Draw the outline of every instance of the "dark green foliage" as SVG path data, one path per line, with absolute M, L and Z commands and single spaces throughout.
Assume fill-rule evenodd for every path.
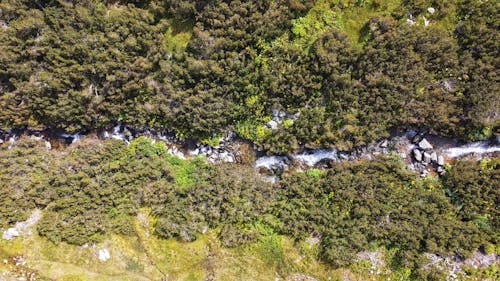
M 288 111 L 294 111 L 311 106 L 319 105 L 322 101 L 322 97 L 320 91 L 322 78 L 314 74 L 313 70 L 315 63 L 309 55 L 301 49 L 296 47 L 286 49 L 280 46 L 270 50 L 268 54 L 266 53 L 270 58 L 263 70 L 263 74 L 265 81 L 268 85 L 269 93 L 269 97 L 273 103 L 277 103 L 284 107 Z
M 374 16 L 365 25 L 358 43 L 342 24 L 342 12 L 354 7 L 373 15 L 382 1 L 339 1 L 327 6 L 325 16 L 309 17 L 308 10 L 319 2 L 306 0 L 235 1 L 223 0 L 114 1 L 6 0 L 0 4 L 0 128 L 61 129 L 72 132 L 99 128 L 120 120 L 133 127 L 153 126 L 175 130 L 179 137 L 207 139 L 238 126 L 268 153 L 285 154 L 306 147 L 334 147 L 347 150 L 388 136 L 390 129 L 412 127 L 459 138 L 480 139 L 498 133 L 499 77 L 498 3 L 494 1 L 446 1 L 406 0 L 391 14 Z M 498 161 L 458 162 L 443 180 L 444 193 L 440 182 L 418 182 L 392 158 L 337 166 L 323 173 L 289 173 L 275 189 L 258 178 L 252 170 L 240 166 L 209 165 L 202 159 L 182 160 L 168 155 L 166 146 L 141 137 L 126 147 L 118 141 L 85 141 L 60 154 L 48 151 L 38 142 L 24 138 L 11 148 L 0 147 L 0 228 L 25 219 L 34 208 L 44 209 L 38 232 L 55 242 L 65 241 L 75 244 L 98 241 L 107 233 L 132 234 L 132 219 L 140 207 L 150 207 L 156 220 L 155 233 L 161 237 L 176 237 L 190 242 L 207 227 L 218 229 L 222 245 L 235 246 L 263 235 L 257 229 L 263 220 L 274 226 L 275 230 L 299 239 L 316 232 L 322 235 L 321 257 L 335 266 L 349 265 L 356 253 L 376 244 L 399 249 L 400 260 L 418 266 L 422 252 L 467 255 L 482 245 L 498 243 Z M 296 120 L 287 119 L 275 130 L 262 129 L 261 124 L 268 121 L 273 108 L 299 114 Z M 180 29 L 190 38 L 185 48 L 167 48 Z M 279 257 L 281 253 L 274 233 L 263 251 Z M 436 272 L 415 272 L 416 279 L 442 279 Z M 414 26 L 405 22 L 409 12 L 418 21 Z M 432 21 L 426 28 L 418 22 L 424 16 Z M 426 11 L 428 6 L 437 9 L 433 15 Z M 318 34 L 300 34 L 299 28 Z
M 31 139 L 25 138 L 19 140 L 19 144 L 9 150 L 5 150 L 6 144 L 1 148 L 0 153 L 0 227 L 4 227 L 11 223 L 27 219 L 31 211 L 35 208 L 45 206 L 49 201 L 47 194 L 46 187 L 49 183 L 50 167 L 53 163 L 53 156 L 45 149 L 44 144 Z
M 127 147 L 120 141 L 113 140 L 97 143 L 91 140 L 82 142 L 70 149 L 67 155 L 52 154 L 42 145 L 30 139 L 21 140 L 10 150 L 2 147 L 1 153 L 2 169 L 1 178 L 2 210 L 0 214 L 0 223 L 4 226 L 9 223 L 26 219 L 29 212 L 35 208 L 44 209 L 44 215 L 38 227 L 38 232 L 55 242 L 65 241 L 75 244 L 83 244 L 87 242 L 100 240 L 103 234 L 111 232 L 125 234 L 133 233 L 132 217 L 140 206 L 154 204 L 162 201 L 167 190 L 172 189 L 174 179 L 171 167 L 166 157 L 166 149 L 164 145 L 152 145 L 151 140 L 140 138 Z
M 44 125 L 74 131 L 102 126 L 118 119 L 140 125 L 148 122 L 154 107 L 148 103 L 151 96 L 154 92 L 153 68 L 160 54 L 161 32 L 166 29 L 164 24 L 155 22 L 153 16 L 145 11 L 132 6 L 108 7 L 100 3 L 91 1 L 76 5 L 60 1 L 59 5 L 47 7 L 43 10 L 33 9 L 24 9 L 20 3 L 2 3 L 2 10 L 16 4 L 18 10 L 25 10 L 13 18 L 2 17 L 8 27 L 0 34 L 1 53 L 0 86 L 3 90 L 0 105 L 5 114 L 0 120 L 3 127 L 18 127 Z
M 125 178 L 132 176 L 123 168 L 131 162 L 125 162 L 123 145 L 118 141 L 111 141 L 102 146 L 97 146 L 93 143 L 83 143 L 74 148 L 69 156 L 62 159 L 54 169 L 54 175 L 50 178 L 47 190 L 50 200 L 45 208 L 46 212 L 41 221 L 38 232 L 55 242 L 64 241 L 75 244 L 83 244 L 87 242 L 98 241 L 101 235 L 109 232 L 122 233 L 130 233 L 130 222 L 127 217 L 134 214 L 139 202 L 134 195 L 138 194 L 138 186 Z M 136 173 L 136 176 L 148 180 L 147 175 Z M 143 173 L 152 171 L 143 166 Z
M 437 27 L 416 27 L 408 25 L 398 26 L 390 19 L 381 18 L 372 20 L 369 27 L 372 31 L 372 36 L 359 60 L 356 73 L 363 82 L 363 86 L 358 94 L 362 104 L 368 104 L 375 105 L 364 111 L 363 116 L 373 116 L 368 120 L 362 118 L 372 130 L 381 126 L 382 130 L 396 126 L 411 127 L 423 127 L 442 134 L 453 134 L 457 125 L 459 112 L 457 105 L 459 98 L 455 87 L 458 63 L 457 46 L 448 32 Z M 453 86 L 448 87 L 442 86 L 446 84 Z
M 373 160 L 335 165 L 324 171 L 314 170 L 284 174 L 283 178 L 275 187 L 257 177 L 255 169 L 234 164 L 209 165 L 201 158 L 184 160 L 168 155 L 166 144 L 142 137 L 132 141 L 128 147 L 116 140 L 100 142 L 90 139 L 84 140 L 61 153 L 47 151 L 40 141 L 26 138 L 19 140 L 10 150 L 5 144 L 0 151 L 0 191 L 1 197 L 0 225 L 6 227 L 17 221 L 25 220 L 33 209 L 40 208 L 43 215 L 37 227 L 39 233 L 56 243 L 63 241 L 74 244 L 100 241 L 107 233 L 130 235 L 134 233 L 133 221 L 139 207 L 149 207 L 154 218 L 154 233 L 160 237 L 192 241 L 208 229 L 218 229 L 218 236 L 223 246 L 232 247 L 258 239 L 263 241 L 263 251 L 278 258 L 282 255 L 276 233 L 285 234 L 300 240 L 312 235 L 321 235 L 320 258 L 336 267 L 348 266 L 354 259 L 357 253 L 369 249 L 374 245 L 394 249 L 400 266 L 416 268 L 423 262 L 422 253 L 435 253 L 443 256 L 454 254 L 465 257 L 479 248 L 498 243 L 499 160 L 493 159 L 476 162 L 459 162 L 451 168 L 442 183 L 437 179 L 417 180 L 397 158 L 380 157 Z M 436 271 L 414 271 L 416 278 L 439 278 Z
M 255 237 L 250 228 L 260 215 L 267 211 L 269 205 L 273 198 L 273 193 L 270 185 L 253 176 L 255 172 L 247 168 L 240 167 L 236 169 L 224 165 L 211 167 L 203 180 L 189 188 L 176 189 L 169 193 L 163 202 L 153 206 L 153 215 L 158 217 L 155 227 L 156 233 L 161 237 L 179 237 L 183 240 L 188 241 L 194 240 L 197 234 L 208 228 L 214 228 L 221 227 L 220 240 L 227 246 L 238 245 Z
M 500 203 L 500 161 L 497 157 L 493 159 L 486 159 L 479 162 L 470 162 L 468 161 L 460 162 L 453 166 L 447 175 L 444 180 L 444 185 L 448 192 L 453 202 L 457 207 L 459 215 L 463 220 L 473 222 L 482 232 L 487 234 L 494 239 L 491 243 L 499 243 L 498 238 L 498 232 L 500 228 L 500 211 L 498 207 Z
M 156 126 L 175 130 L 180 137 L 209 138 L 244 122 L 259 123 L 268 116 L 273 107 L 308 116 L 296 124 L 258 141 L 270 152 L 290 152 L 301 146 L 336 146 L 347 149 L 372 142 L 395 128 L 419 127 L 440 134 L 472 139 L 489 137 L 498 127 L 498 41 L 498 5 L 493 1 L 404 1 L 391 17 L 373 17 L 362 29 L 362 43 L 351 43 L 352 36 L 337 21 L 349 7 L 371 11 L 381 5 L 380 1 L 338 1 L 325 18 L 310 17 L 306 14 L 311 7 L 315 11 L 322 5 L 310 0 L 237 1 L 219 0 L 120 1 L 87 1 L 76 3 L 64 1 L 8 1 L 0 3 L 0 20 L 3 25 L 0 42 L 0 127 L 62 128 L 68 131 L 89 130 L 122 120 L 134 127 Z M 169 49 L 167 40 L 176 40 L 176 32 L 186 33 L 187 47 Z M 407 12 L 416 18 L 425 15 L 432 23 L 428 26 L 406 24 Z M 294 31 L 305 17 L 308 25 L 322 27 L 310 29 L 314 34 L 300 35 Z M 451 27 L 455 13 L 458 19 L 455 34 Z M 428 7 L 436 8 L 434 14 L 427 12 Z M 168 37 L 166 21 L 171 23 Z
M 134 230 L 132 220 L 141 206 L 152 207 L 152 213 L 156 218 L 155 232 L 161 237 L 178 237 L 186 241 L 194 240 L 197 234 L 209 228 L 221 228 L 219 236 L 225 246 L 235 246 L 254 239 L 257 235 L 252 225 L 267 211 L 274 197 L 271 185 L 262 181 L 250 167 L 222 165 L 209 166 L 203 159 L 197 158 L 187 161 L 169 155 L 164 143 L 142 137 L 132 141 L 128 147 L 116 139 L 98 143 L 92 140 L 85 140 L 67 150 L 65 154 L 52 154 L 38 141 L 23 138 L 10 150 L 4 145 L 0 151 L 1 179 L 0 192 L 1 196 L 0 226 L 4 227 L 17 221 L 25 220 L 34 208 L 43 209 L 43 216 L 38 226 L 39 233 L 57 243 L 63 241 L 73 244 L 80 244 L 99 241 L 106 233 L 132 234 Z
M 322 247 L 322 255 L 325 260 L 336 266 L 345 266 L 351 263 L 356 254 L 374 244 L 400 248 L 409 267 L 419 253 L 428 252 L 443 254 L 457 253 L 468 255 L 479 247 L 481 239 L 478 229 L 471 223 L 456 216 L 453 206 L 442 190 L 429 183 L 419 183 L 411 184 L 413 176 L 407 172 L 397 160 L 381 158 L 367 163 L 335 166 L 322 177 L 310 177 L 305 174 L 294 174 L 284 179 L 278 192 L 276 204 L 274 208 L 277 217 L 282 221 L 281 232 L 297 237 L 305 237 L 313 233 L 323 234 Z
M 465 110 L 468 132 L 470 138 L 481 138 L 488 137 L 493 130 L 498 130 L 500 124 L 500 120 L 498 116 L 498 110 L 500 102 L 499 88 L 500 82 L 500 78 L 498 70 L 500 63 L 500 42 L 499 38 L 500 22 L 498 15 L 500 7 L 498 3 L 494 1 L 460 1 L 458 7 L 458 13 L 459 23 L 456 29 L 456 33 L 461 49 L 460 51 L 461 55 L 460 59 L 462 67 L 464 68 L 465 92 L 464 110 Z M 479 128 L 479 132 L 485 128 L 489 128 L 485 133 L 475 133 Z

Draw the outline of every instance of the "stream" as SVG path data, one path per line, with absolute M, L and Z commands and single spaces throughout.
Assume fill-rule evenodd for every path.
M 436 162 L 440 156 L 447 160 L 456 159 L 472 155 L 478 159 L 485 155 L 500 153 L 500 136 L 495 137 L 488 140 L 469 143 L 460 145 L 457 140 L 437 136 L 420 134 L 413 130 L 409 130 L 403 134 L 394 136 L 388 139 L 383 140 L 377 144 L 357 148 L 350 151 L 340 151 L 334 148 L 304 149 L 299 153 L 287 155 L 258 156 L 254 164 L 257 169 L 275 172 L 285 170 L 290 167 L 307 168 L 320 166 L 324 162 L 336 162 L 353 161 L 363 159 L 371 159 L 377 155 L 384 154 L 399 154 L 412 169 L 422 171 Z M 93 133 L 83 133 L 69 134 L 64 132 L 58 134 L 36 131 L 10 131 L 0 132 L 0 145 L 4 143 L 12 146 L 22 135 L 26 135 L 45 140 L 46 147 L 51 150 L 56 139 L 68 145 L 74 144 L 84 138 L 93 136 L 102 139 L 117 139 L 129 144 L 131 140 L 140 136 L 146 136 L 151 138 L 155 141 L 162 141 L 166 143 L 170 154 L 183 158 L 201 155 L 206 156 L 209 162 L 237 162 L 241 154 L 240 143 L 245 141 L 240 139 L 233 133 L 226 133 L 220 140 L 220 145 L 215 147 L 197 142 L 182 141 L 176 138 L 175 134 L 167 130 L 157 130 L 150 128 L 139 130 L 132 129 L 120 123 L 108 129 L 97 130 Z M 420 148 L 418 144 L 423 138 L 429 147 Z M 253 149 L 255 156 L 262 154 Z M 425 157 L 433 159 L 427 161 Z M 443 162 L 438 164 L 443 167 Z

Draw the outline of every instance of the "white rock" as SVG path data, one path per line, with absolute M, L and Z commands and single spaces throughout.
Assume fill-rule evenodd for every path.
M 11 240 L 15 238 L 16 237 L 20 236 L 20 235 L 19 231 L 15 228 L 9 228 L 3 233 L 2 238 L 2 239 L 7 240 Z
M 445 164 L 445 160 L 443 156 L 441 155 L 440 154 L 437 158 L 437 164 L 441 166 L 443 166 Z
M 421 140 L 418 144 L 418 146 L 422 149 L 427 151 L 428 150 L 432 150 L 433 148 L 433 147 L 425 138 Z
M 27 236 L 32 234 L 32 230 L 38 221 L 41 219 L 42 215 L 40 210 L 39 209 L 35 209 L 31 214 L 29 218 L 25 221 L 17 222 L 16 221 L 15 228 L 20 234 L 20 235 Z
M 98 256 L 99 260 L 104 261 L 102 262 L 106 261 L 111 258 L 109 251 L 106 249 L 100 249 L 98 252 Z
M 427 12 L 431 14 L 434 14 L 435 12 L 435 8 L 431 7 L 429 7 L 428 9 L 427 7 Z
M 206 225 L 202 227 L 201 232 L 203 234 L 205 234 L 208 230 L 208 225 L 207 227 Z
M 190 156 L 196 156 L 200 154 L 200 149 L 196 148 L 195 150 L 189 150 L 188 152 Z
M 236 161 L 235 160 L 234 156 L 227 152 L 222 152 L 224 153 L 221 153 L 219 157 L 222 162 L 232 163 Z
M 176 156 L 181 159 L 185 160 L 186 159 L 184 153 L 183 153 L 180 151 L 179 151 L 173 156 Z
M 389 141 L 385 140 L 381 142 L 380 147 L 383 148 L 387 148 L 388 146 L 388 142 Z
M 430 22 L 427 18 L 423 17 L 424 21 L 424 26 L 428 26 Z
M 431 163 L 431 155 L 429 153 L 425 152 L 423 154 L 423 159 L 424 163 L 428 163 L 427 164 Z
M 49 150 L 51 150 L 51 143 L 49 141 L 45 141 L 45 147 Z
M 431 161 L 433 162 L 437 162 L 438 158 L 438 156 L 436 152 L 432 152 L 431 155 Z
M 416 149 L 413 150 L 414 157 L 417 162 L 421 162 L 422 160 L 422 152 L 421 154 L 420 150 Z
M 267 126 L 268 127 L 273 130 L 277 129 L 278 127 L 278 123 L 276 121 L 272 120 L 270 121 L 266 124 Z

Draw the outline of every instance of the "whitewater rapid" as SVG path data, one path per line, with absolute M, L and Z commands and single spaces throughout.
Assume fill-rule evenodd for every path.
M 393 152 L 397 152 L 404 157 L 408 157 L 417 146 L 409 143 L 404 145 L 404 151 L 397 151 L 381 148 L 370 147 L 365 152 L 354 156 L 348 152 L 344 152 L 333 149 L 321 149 L 309 150 L 298 154 L 294 154 L 286 156 L 262 156 L 256 160 L 255 165 L 258 168 L 265 168 L 269 170 L 282 169 L 288 167 L 293 162 L 309 167 L 313 167 L 323 160 L 330 160 L 335 162 L 339 162 L 365 158 L 369 159 L 377 154 L 387 154 Z M 480 156 L 497 152 L 500 152 L 500 143 L 498 138 L 496 142 L 484 141 L 475 142 L 456 147 L 446 148 L 437 148 L 436 151 L 443 155 L 448 159 L 454 159 L 463 157 L 472 154 Z
M 456 158 L 471 154 L 477 154 L 479 155 L 500 152 L 500 145 L 492 145 L 487 141 L 479 141 L 481 142 L 476 142 L 464 145 L 459 147 L 455 147 L 444 150 L 444 152 L 448 158 Z

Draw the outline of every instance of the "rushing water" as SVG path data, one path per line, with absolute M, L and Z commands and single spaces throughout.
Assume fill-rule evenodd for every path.
M 455 158 L 467 155 L 472 153 L 477 154 L 484 154 L 491 153 L 500 152 L 500 145 L 497 144 L 493 146 L 490 142 L 486 141 L 479 141 L 481 142 L 476 142 L 465 145 L 458 147 L 449 148 L 444 151 L 448 158 Z
M 288 156 L 264 156 L 257 159 L 254 165 L 258 168 L 264 168 L 271 170 L 283 169 L 287 167 L 291 159 L 299 163 L 312 168 L 322 160 L 343 161 L 365 158 L 369 159 L 376 154 L 385 153 L 390 153 L 391 150 L 378 147 L 369 147 L 364 152 L 355 154 L 346 152 L 341 152 L 335 149 L 318 149 L 306 151 L 301 153 Z M 471 143 L 461 146 L 446 148 L 435 147 L 435 151 L 449 159 L 457 158 L 465 156 L 469 154 L 481 155 L 491 153 L 500 152 L 500 140 L 498 137 L 495 142 L 487 141 L 483 141 Z M 394 137 L 390 142 L 400 143 L 403 151 L 398 151 L 400 155 L 409 157 L 412 150 L 418 147 L 418 145 L 411 144 L 407 138 L 405 142 L 403 137 Z
M 318 149 L 320 150 L 316 150 L 296 155 L 293 155 L 292 158 L 306 165 L 311 167 L 315 165 L 319 162 L 326 159 L 335 161 L 339 159 L 339 155 L 337 150 L 333 149 Z
M 255 168 L 264 168 L 269 170 L 284 169 L 296 163 L 311 167 L 316 166 L 321 160 L 344 161 L 353 160 L 363 158 L 371 158 L 374 154 L 388 153 L 392 150 L 387 149 L 387 141 L 384 147 L 378 146 L 365 147 L 361 152 L 341 152 L 335 149 L 321 149 L 307 150 L 297 154 L 282 156 L 277 155 L 271 156 L 264 156 L 257 159 L 255 163 Z M 471 154 L 481 155 L 491 153 L 500 152 L 500 136 L 492 141 L 480 141 L 460 146 L 456 146 L 456 142 L 450 139 L 442 138 L 441 144 L 436 138 L 432 141 L 436 147 L 436 151 L 449 159 L 462 157 Z M 177 146 L 182 145 L 180 141 L 174 135 L 165 132 L 147 128 L 143 131 L 137 132 L 127 127 L 126 125 L 120 123 L 111 130 L 102 132 L 99 137 L 106 139 L 111 138 L 121 140 L 128 144 L 133 138 L 142 135 L 149 136 Z M 398 151 L 401 155 L 408 156 L 417 145 L 411 144 L 410 140 L 418 133 L 410 130 L 406 132 L 403 136 L 396 136 L 388 141 L 396 146 L 396 144 L 400 144 L 403 148 Z M 234 152 L 221 150 L 218 154 L 209 159 L 212 162 L 235 162 Z M 2 142 L 8 143 L 11 148 L 20 136 L 10 131 L 3 132 Z M 66 140 L 68 144 L 77 142 L 85 136 L 85 133 L 79 133 L 73 134 L 63 133 L 59 136 Z M 201 154 L 211 155 L 212 148 L 205 145 L 192 150 L 187 151 L 188 155 L 194 156 Z M 172 147 L 170 152 L 174 155 L 180 156 L 182 153 L 176 148 Z M 40 132 L 28 132 L 28 135 L 33 135 L 42 137 Z M 50 150 L 50 142 L 46 147 Z
M 284 156 L 265 156 L 258 158 L 255 163 L 256 168 L 265 168 L 269 170 L 282 168 L 286 168 L 287 166 L 286 162 L 288 158 Z

